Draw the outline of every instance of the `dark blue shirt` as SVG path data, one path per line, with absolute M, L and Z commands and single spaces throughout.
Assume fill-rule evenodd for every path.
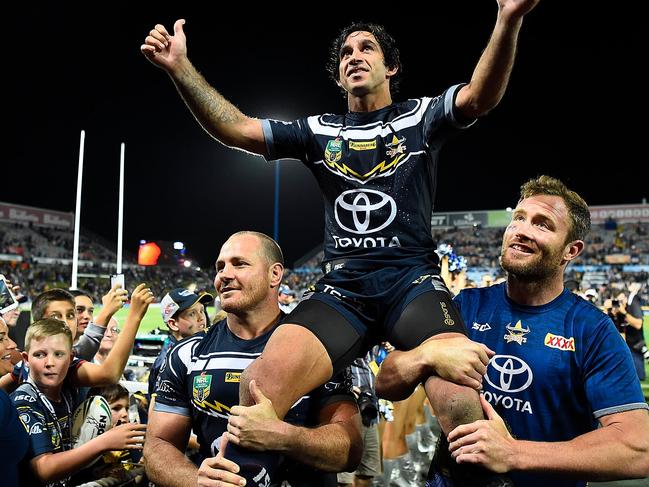
M 431 218 L 437 180 L 436 176 L 439 152 L 448 136 L 466 126 L 457 121 L 453 113 L 454 99 L 461 85 L 456 85 L 436 98 L 421 98 L 393 104 L 372 112 L 313 116 L 289 123 L 266 120 L 262 121 L 269 160 L 288 158 L 299 159 L 312 171 L 323 193 L 325 209 L 325 261 L 351 257 L 373 268 L 385 259 L 406 265 L 437 263 L 431 232 Z
M 2 484 L 8 487 L 16 487 L 19 485 L 18 471 L 18 464 L 26 454 L 29 444 L 29 438 L 26 430 L 19 420 L 17 410 L 13 403 L 5 392 L 0 389 L 0 449 L 3 467 L 2 475 L 3 479 Z
M 250 340 L 241 339 L 231 332 L 225 320 L 221 320 L 206 332 L 198 333 L 179 342 L 167 355 L 167 360 L 159 373 L 155 391 L 156 397 L 155 410 L 191 417 L 193 430 L 197 436 L 202 457 L 214 457 L 218 451 L 221 435 L 226 431 L 230 409 L 239 403 L 239 388 L 241 372 L 261 354 L 274 328 L 262 335 Z M 345 371 L 314 391 L 298 400 L 287 414 L 284 420 L 297 425 L 314 426 L 318 424 L 318 413 L 325 405 L 340 401 L 355 401 L 351 389 L 351 379 L 349 369 Z M 308 469 L 294 462 L 287 461 L 286 470 L 308 485 L 318 485 L 328 475 Z M 308 482 L 308 475 L 313 475 L 313 482 Z M 335 485 L 335 474 L 331 478 Z
M 649 409 L 644 399 L 628 348 L 608 316 L 582 298 L 566 290 L 550 303 L 542 306 L 523 306 L 515 303 L 506 296 L 506 283 L 485 288 L 464 290 L 455 298 L 472 340 L 483 343 L 496 352 L 489 364 L 483 383 L 485 397 L 510 426 L 513 434 L 518 439 L 544 442 L 567 441 L 597 428 L 598 419 L 605 415 L 637 409 Z M 512 472 L 510 476 L 517 486 L 584 486 L 585 482 L 570 480 L 559 480 L 539 474 Z

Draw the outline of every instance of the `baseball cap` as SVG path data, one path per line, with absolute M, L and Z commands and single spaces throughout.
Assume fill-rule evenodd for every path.
M 295 296 L 296 294 L 290 287 L 284 284 L 281 284 L 279 288 L 279 293 L 291 296 Z
M 204 293 L 199 296 L 195 293 L 183 288 L 176 288 L 165 295 L 161 301 L 160 306 L 163 320 L 165 323 L 177 313 L 189 308 L 197 302 L 200 302 L 206 304 L 214 299 L 212 295 L 208 293 Z

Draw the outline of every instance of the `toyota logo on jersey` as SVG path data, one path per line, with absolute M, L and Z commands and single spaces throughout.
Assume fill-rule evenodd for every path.
M 500 391 L 508 393 L 520 392 L 526 389 L 532 383 L 533 377 L 532 371 L 528 364 L 516 356 L 510 355 L 495 355 L 490 361 L 485 379 L 491 386 Z
M 339 195 L 334 204 L 334 214 L 339 227 L 354 234 L 368 234 L 377 232 L 389 226 L 395 218 L 397 211 L 396 201 L 390 196 L 379 191 L 368 189 L 355 189 L 346 191 Z

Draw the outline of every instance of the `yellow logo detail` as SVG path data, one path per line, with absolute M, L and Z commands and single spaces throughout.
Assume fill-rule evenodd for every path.
M 371 141 L 349 141 L 349 146 L 350 150 L 362 151 L 369 150 L 373 150 L 377 148 L 377 143 L 375 139 Z
M 240 380 L 241 372 L 226 372 L 225 377 L 225 382 L 227 383 L 231 383 L 236 382 L 236 383 L 240 382 Z
M 207 401 L 198 401 L 194 399 L 193 403 L 198 407 L 206 410 L 210 409 L 219 413 L 230 413 L 230 407 L 227 406 L 215 400 L 213 404 Z
M 340 164 L 336 162 L 325 160 L 326 165 L 335 171 L 340 173 L 346 176 L 350 176 L 354 179 L 364 182 L 372 178 L 393 173 L 404 158 L 406 154 L 402 154 L 390 162 L 383 161 L 378 164 L 368 172 L 364 174 L 361 174 L 351 168 L 344 163 Z

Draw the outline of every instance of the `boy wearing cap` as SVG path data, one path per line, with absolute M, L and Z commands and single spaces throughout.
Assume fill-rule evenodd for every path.
M 169 337 L 165 342 L 161 351 L 151 368 L 149 376 L 149 389 L 150 395 L 155 389 L 155 384 L 161 368 L 165 361 L 168 351 L 183 339 L 205 330 L 207 322 L 207 317 L 204 306 L 213 300 L 213 296 L 208 293 L 199 295 L 183 288 L 176 288 L 164 296 L 160 304 L 162 318 L 170 331 Z

